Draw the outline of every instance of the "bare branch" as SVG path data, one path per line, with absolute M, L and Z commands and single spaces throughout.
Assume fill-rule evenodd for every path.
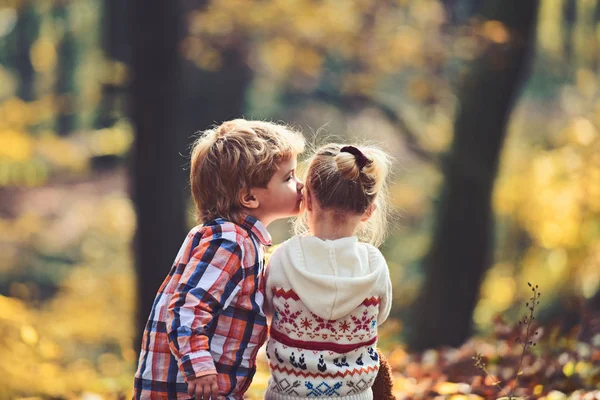
M 336 95 L 322 90 L 319 90 L 314 93 L 316 99 L 356 112 L 368 108 L 373 108 L 379 111 L 384 115 L 388 122 L 394 126 L 402 135 L 408 148 L 423 161 L 428 162 L 436 166 L 440 165 L 439 156 L 423 148 L 420 143 L 417 136 L 402 116 L 391 107 L 370 97 L 357 95 L 351 96 Z

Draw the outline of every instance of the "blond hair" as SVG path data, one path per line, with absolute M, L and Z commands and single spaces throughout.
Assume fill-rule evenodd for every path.
M 342 220 L 347 213 L 358 214 L 363 214 L 373 203 L 376 207 L 368 221 L 360 224 L 357 235 L 360 239 L 377 246 L 383 242 L 387 233 L 388 213 L 388 197 L 387 192 L 388 180 L 391 164 L 391 157 L 375 146 L 351 146 L 360 151 L 367 158 L 363 161 L 350 152 L 340 151 L 345 145 L 331 143 L 320 147 L 310 159 L 305 181 L 306 188 L 313 193 L 321 208 L 334 211 L 337 216 Z M 295 234 L 304 234 L 308 232 L 306 211 L 295 221 Z
M 278 168 L 280 161 L 286 161 L 304 150 L 305 141 L 303 136 L 288 126 L 267 122 L 235 119 L 203 132 L 193 144 L 191 154 L 190 182 L 191 190 L 196 206 L 197 218 L 199 224 L 220 217 L 240 224 L 244 213 L 240 198 L 243 191 L 255 187 L 265 188 Z

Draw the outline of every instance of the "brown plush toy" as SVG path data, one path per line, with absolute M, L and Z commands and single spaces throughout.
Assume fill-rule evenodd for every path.
M 377 353 L 379 357 L 380 362 L 380 366 L 379 370 L 372 387 L 373 395 L 373 400 L 394 400 L 396 399 L 392 392 L 393 384 L 392 375 L 392 371 L 387 359 L 379 349 L 377 349 Z

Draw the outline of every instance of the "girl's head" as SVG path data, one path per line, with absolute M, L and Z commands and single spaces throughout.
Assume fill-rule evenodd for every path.
M 311 225 L 314 221 L 323 220 L 324 215 L 315 215 L 315 213 L 328 213 L 341 223 L 351 216 L 363 216 L 364 222 L 359 225 L 357 234 L 361 239 L 376 245 L 380 244 L 385 237 L 387 221 L 387 183 L 391 161 L 391 157 L 381 150 L 372 146 L 353 146 L 331 143 L 319 148 L 309 162 L 305 183 L 307 194 L 318 205 L 311 210 L 306 209 L 304 215 L 299 219 L 296 228 L 298 234 L 311 229 Z

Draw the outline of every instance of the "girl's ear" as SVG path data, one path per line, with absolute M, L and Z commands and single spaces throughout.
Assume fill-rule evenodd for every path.
M 258 208 L 259 204 L 259 201 L 256 195 L 254 194 L 252 189 L 242 189 L 244 190 L 240 191 L 239 197 L 240 203 L 241 204 L 243 208 L 250 209 L 254 209 Z
M 376 209 L 377 207 L 374 201 L 367 209 L 363 214 L 363 215 L 361 218 L 361 222 L 365 222 L 366 221 L 370 218 Z
M 307 186 L 304 187 L 305 193 L 305 197 L 304 195 L 306 207 L 307 212 L 308 211 L 312 211 L 312 201 L 311 194 Z

